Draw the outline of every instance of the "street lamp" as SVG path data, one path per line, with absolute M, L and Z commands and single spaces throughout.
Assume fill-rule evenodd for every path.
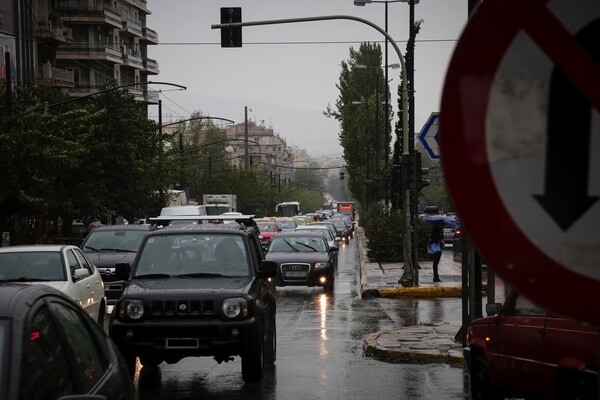
M 406 67 L 407 71 L 408 89 L 408 106 L 409 110 L 408 117 L 408 129 L 403 129 L 403 157 L 407 157 L 414 153 L 414 40 L 416 33 L 414 18 L 414 5 L 419 3 L 419 0 L 354 0 L 354 4 L 358 6 L 363 6 L 368 3 L 385 3 L 385 32 L 388 33 L 388 3 L 401 2 L 409 2 L 409 42 L 407 48 L 407 63 Z M 414 226 L 412 232 L 410 233 L 411 239 L 412 252 L 409 252 L 411 271 L 409 274 L 405 268 L 405 277 L 401 278 L 401 283 L 408 285 L 413 285 L 418 286 L 418 247 L 415 224 L 416 224 L 417 205 L 418 195 L 417 191 L 413 191 L 412 196 L 412 201 L 405 200 L 410 196 L 410 191 L 405 189 L 404 214 L 410 219 L 407 223 L 406 232 L 410 231 L 410 225 Z M 386 34 L 385 49 L 385 62 L 387 65 L 387 50 L 388 40 Z M 410 167 L 416 174 L 416 163 Z M 407 121 L 403 121 L 405 128 Z M 406 177 L 405 171 L 402 177 Z M 411 206 L 411 210 L 407 209 Z

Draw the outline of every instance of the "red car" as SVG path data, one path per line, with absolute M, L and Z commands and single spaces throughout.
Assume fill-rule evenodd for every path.
M 264 222 L 258 222 L 256 223 L 259 229 L 261 238 L 261 244 L 264 250 L 267 248 L 276 234 L 282 230 L 278 226 L 274 220 L 270 222 L 266 221 Z
M 471 378 L 471 387 L 472 399 L 503 399 L 508 396 L 513 397 L 565 399 L 596 399 L 598 371 L 598 328 L 576 322 L 553 314 L 537 306 L 523 296 L 513 291 L 508 295 L 504 304 L 487 304 L 486 309 L 488 316 L 473 321 L 468 328 L 464 353 Z

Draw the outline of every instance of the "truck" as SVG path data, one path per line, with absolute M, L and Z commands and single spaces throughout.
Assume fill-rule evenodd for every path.
M 337 205 L 337 211 L 340 213 L 350 213 L 351 216 L 353 221 L 355 220 L 355 209 L 354 204 L 356 203 L 352 202 L 348 201 L 349 202 L 338 202 Z
M 226 212 L 233 212 L 237 211 L 237 195 L 233 194 L 204 194 L 202 203 L 205 208 L 208 215 L 220 215 Z

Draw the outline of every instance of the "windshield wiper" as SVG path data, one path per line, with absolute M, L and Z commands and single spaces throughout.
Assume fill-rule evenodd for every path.
M 95 248 L 87 245 L 83 247 L 91 250 L 94 252 L 100 252 L 100 250 L 96 248 Z
M 173 276 L 173 275 L 161 273 L 152 273 L 154 274 L 149 274 L 137 275 L 133 278 L 155 279 L 160 279 L 169 278 Z
M 207 277 L 223 277 L 224 275 L 217 273 L 204 273 L 198 272 L 200 273 L 190 273 L 178 275 L 175 276 L 179 277 L 186 278 Z
M 102 248 L 98 251 L 103 252 L 133 252 L 135 253 L 136 251 L 124 249 L 114 248 Z
M 287 239 L 284 239 L 282 240 L 292 248 L 294 252 L 299 252 L 300 250 L 298 249 L 290 243 Z
M 307 244 L 305 244 L 300 242 L 296 242 L 294 243 L 308 248 L 314 251 L 315 252 L 317 252 L 317 249 Z

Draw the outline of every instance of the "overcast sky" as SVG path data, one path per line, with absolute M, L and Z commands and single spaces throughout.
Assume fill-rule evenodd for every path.
M 385 4 L 374 3 L 361 7 L 355 6 L 352 0 L 250 0 L 246 1 L 184 0 L 148 0 L 147 5 L 152 14 L 148 17 L 147 26 L 157 31 L 160 45 L 149 46 L 148 56 L 158 61 L 160 73 L 149 80 L 175 83 L 187 87 L 187 91 L 174 91 L 168 86 L 153 86 L 161 91 L 163 122 L 189 117 L 192 112 L 200 111 L 208 115 L 243 122 L 245 105 L 249 108 L 249 118 L 272 128 L 292 146 L 305 148 L 312 157 L 343 154 L 338 138 L 339 128 L 337 121 L 322 115 L 328 105 L 334 106 L 339 94 L 337 89 L 342 61 L 348 60 L 350 47 L 357 49 L 362 41 L 380 41 L 383 50 L 383 36 L 367 24 L 346 20 L 243 27 L 243 48 L 220 48 L 220 31 L 211 29 L 211 25 L 220 23 L 220 7 L 242 7 L 243 22 L 329 15 L 353 15 L 385 28 Z M 467 20 L 467 0 L 421 0 L 415 7 L 415 20 L 423 19 L 415 50 L 415 130 L 417 134 L 431 113 L 438 111 L 447 67 L 454 48 Z M 409 3 L 389 2 L 388 7 L 388 31 L 404 54 L 409 30 Z M 397 112 L 396 97 L 400 70 L 389 70 L 394 111 Z M 400 63 L 391 44 L 388 50 L 388 64 Z M 159 107 L 152 107 L 149 112 L 156 118 Z

